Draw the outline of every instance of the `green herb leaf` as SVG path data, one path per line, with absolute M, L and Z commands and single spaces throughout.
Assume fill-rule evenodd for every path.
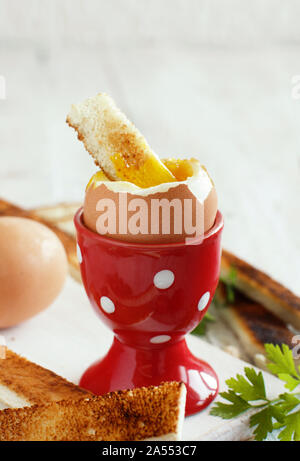
M 291 376 L 291 375 L 284 373 L 278 373 L 278 375 L 277 375 L 279 378 L 280 379 L 286 383 L 285 386 L 287 389 L 291 391 L 295 389 L 300 383 L 299 379 L 296 379 Z
M 293 390 L 300 382 L 300 376 L 297 372 L 294 362 L 292 352 L 286 344 L 282 344 L 282 348 L 278 345 L 269 344 L 265 344 L 266 355 L 270 362 L 267 366 L 270 371 L 275 374 L 286 383 L 285 387 L 290 390 Z
M 279 409 L 273 406 L 269 406 L 256 413 L 250 417 L 250 427 L 255 427 L 254 432 L 255 440 L 260 441 L 264 440 L 268 434 L 272 432 L 274 428 L 273 423 L 273 418 L 280 422 L 283 422 L 284 418 L 283 414 L 281 413 Z
M 235 286 L 237 277 L 237 271 L 236 267 L 235 267 L 231 265 L 230 268 L 228 277 L 232 285 Z
M 249 401 L 264 400 L 266 397 L 264 381 L 263 377 L 262 372 L 257 372 L 252 368 L 246 367 L 244 370 L 245 374 L 248 379 L 247 382 L 246 378 L 239 374 L 234 378 L 229 378 L 226 382 L 230 390 L 231 389 L 236 393 L 240 395 L 244 400 Z
M 276 405 L 282 413 L 286 414 L 293 410 L 294 409 L 299 405 L 300 405 L 300 399 L 294 395 L 286 393 L 279 395 L 279 401 Z
M 285 428 L 280 432 L 278 436 L 279 440 L 284 441 L 300 441 L 300 411 L 296 411 L 298 412 L 292 413 L 290 414 L 285 417 L 284 424 Z
M 234 303 L 235 299 L 235 291 L 232 285 L 226 284 L 226 299 L 227 303 L 231 304 Z
M 229 391 L 219 394 L 230 403 L 217 402 L 211 410 L 210 414 L 219 416 L 225 419 L 230 419 L 236 417 L 250 408 L 259 410 L 250 417 L 250 427 L 254 428 L 255 440 L 263 440 L 275 429 L 280 429 L 279 439 L 283 441 L 290 441 L 288 440 L 300 441 L 300 392 L 292 394 L 287 392 L 270 401 L 267 397 L 264 380 L 262 372 L 256 372 L 252 367 L 244 368 L 245 376 L 238 374 L 235 378 L 231 378 L 226 381 Z M 270 361 L 268 365 L 269 370 L 280 378 L 288 389 L 292 390 L 300 384 L 300 376 L 294 364 L 292 353 L 288 346 L 283 344 L 281 348 L 278 345 L 266 344 L 265 348 L 267 356 Z
M 228 404 L 221 402 L 217 402 L 212 408 L 210 412 L 211 415 L 218 416 L 224 419 L 230 419 L 235 417 L 243 413 L 251 407 L 248 402 L 243 399 L 232 391 L 230 390 L 227 392 L 223 392 L 219 395 L 232 404 Z

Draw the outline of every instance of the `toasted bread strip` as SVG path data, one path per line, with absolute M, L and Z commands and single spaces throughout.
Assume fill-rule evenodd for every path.
M 54 224 L 69 223 L 73 223 L 73 218 L 76 212 L 82 205 L 80 202 L 68 203 L 63 202 L 55 205 L 56 206 L 47 206 L 39 207 L 34 209 L 34 213 L 43 219 Z
M 0 199 L 0 215 L 7 216 L 15 216 L 27 218 L 35 220 L 48 226 L 52 230 L 53 230 L 58 237 L 61 241 L 65 249 L 67 255 L 69 266 L 70 273 L 77 281 L 81 281 L 81 278 L 77 256 L 76 247 L 76 240 L 73 236 L 66 232 L 62 230 L 56 225 L 51 222 L 51 217 L 49 213 L 49 221 L 39 216 L 39 214 L 33 211 L 25 210 L 13 204 L 2 199 Z
M 99 441 L 122 441 L 151 439 L 178 440 L 180 437 L 185 407 L 185 386 L 181 383 L 172 382 L 162 384 L 156 387 L 142 388 L 126 391 L 113 392 L 104 396 L 81 399 L 76 401 L 66 400 L 49 404 L 17 409 L 7 409 L 0 412 L 0 441 L 52 441 L 56 440 L 65 441 Z
M 225 250 L 223 250 L 221 264 L 221 278 L 225 283 L 229 283 L 237 288 L 248 297 L 262 305 L 267 309 L 280 318 L 286 323 L 293 325 L 296 329 L 300 329 L 300 298 L 294 294 L 288 289 L 263 272 L 259 270 Z M 234 269 L 234 276 L 232 277 L 232 269 Z
M 253 363 L 262 368 L 266 368 L 265 350 L 264 345 L 266 343 L 277 345 L 287 344 L 292 350 L 295 345 L 293 341 L 294 334 L 283 321 L 267 310 L 261 304 L 249 299 L 235 289 L 234 301 L 229 302 L 226 298 L 226 288 L 222 282 L 220 282 L 215 295 L 219 304 L 221 304 L 217 310 L 219 316 L 235 334 L 247 355 L 249 360 Z M 257 359 L 258 355 L 264 360 L 258 365 Z M 295 361 L 298 366 L 298 360 Z
M 0 361 L 0 402 L 12 408 L 16 408 L 38 404 L 40 405 L 48 402 L 71 399 L 76 400 L 85 397 L 90 397 L 92 394 L 59 376 L 49 370 L 29 361 L 8 349 L 6 350 L 6 358 Z
M 150 148 L 143 136 L 117 107 L 112 99 L 106 94 L 100 93 L 94 97 L 88 99 L 77 105 L 73 105 L 67 117 L 67 123 L 77 131 L 79 139 L 83 141 L 84 146 L 109 179 L 129 181 L 143 188 L 154 186 L 163 183 L 172 182 L 176 179 L 154 152 Z

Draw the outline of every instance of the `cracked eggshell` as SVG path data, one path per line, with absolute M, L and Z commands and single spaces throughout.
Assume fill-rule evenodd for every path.
M 191 226 L 195 228 L 196 220 L 196 207 L 201 218 L 200 235 L 206 232 L 214 225 L 218 203 L 215 187 L 206 170 L 199 165 L 195 170 L 193 175 L 185 180 L 171 183 L 166 183 L 153 187 L 144 189 L 123 181 L 102 181 L 90 182 L 85 195 L 83 219 L 86 226 L 93 231 L 112 238 L 133 243 L 170 243 L 183 242 L 187 238 L 195 238 L 195 232 L 191 233 L 192 229 L 186 229 L 184 218 L 185 206 L 189 201 L 190 211 L 186 211 L 187 215 L 192 216 Z M 176 212 L 167 213 L 163 215 L 161 211 L 157 213 L 157 202 L 166 199 L 164 203 L 170 203 L 173 199 L 177 200 Z

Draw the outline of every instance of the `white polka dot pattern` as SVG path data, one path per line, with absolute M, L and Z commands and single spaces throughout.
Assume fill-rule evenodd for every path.
M 100 303 L 102 308 L 106 313 L 110 314 L 114 312 L 115 310 L 115 306 L 112 300 L 109 298 L 105 296 L 102 296 L 100 299 Z
M 82 262 L 82 256 L 80 247 L 78 243 L 77 244 L 77 257 L 80 265 Z
M 155 274 L 153 281 L 154 285 L 159 289 L 166 289 L 170 287 L 173 284 L 175 277 L 173 272 L 169 270 L 163 270 Z
M 169 335 L 160 335 L 158 336 L 152 337 L 150 340 L 151 343 L 155 344 L 159 344 L 168 342 L 171 338 Z
M 210 292 L 208 291 L 205 293 L 204 293 L 200 300 L 198 304 L 198 310 L 201 311 L 205 309 L 209 301 L 210 297 Z

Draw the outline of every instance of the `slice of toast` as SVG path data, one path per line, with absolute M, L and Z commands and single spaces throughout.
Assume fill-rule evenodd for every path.
M 262 305 L 278 317 L 282 319 L 285 323 L 293 325 L 296 329 L 300 329 L 300 297 L 297 296 L 281 284 L 263 272 L 225 250 L 223 250 L 221 264 L 221 279 L 225 282 L 237 288 L 248 297 Z
M 65 400 L 44 405 L 36 405 L 19 409 L 8 409 L 0 411 L 0 441 L 121 441 L 158 440 L 179 440 L 184 417 L 186 390 L 184 384 L 175 382 L 161 384 L 156 387 L 140 388 L 132 390 L 115 392 L 98 397 L 87 398 L 74 401 Z
M 82 205 L 82 203 L 78 202 L 67 203 L 63 202 L 52 206 L 43 206 L 36 208 L 32 211 L 41 218 L 46 220 L 54 224 L 61 224 L 67 222 L 73 222 L 73 218 L 76 212 Z
M 127 181 L 144 188 L 175 181 L 174 176 L 151 149 L 145 139 L 137 129 L 117 107 L 112 99 L 106 94 L 100 93 L 94 97 L 89 98 L 79 104 L 73 105 L 67 117 L 67 123 L 77 131 L 79 139 L 83 141 L 84 146 L 109 179 Z
M 285 342 L 290 348 L 294 347 L 292 340 L 294 336 L 293 332 L 289 330 L 283 321 L 265 309 L 259 304 L 245 298 L 226 307 L 222 308 L 222 317 L 225 318 L 230 326 L 235 332 L 250 355 L 258 353 L 264 353 L 264 344 L 269 343 L 281 345 Z
M 257 355 L 264 356 L 265 352 L 264 344 L 269 343 L 276 345 L 287 344 L 292 350 L 295 345 L 293 342 L 294 334 L 281 319 L 277 317 L 269 311 L 264 308 L 261 304 L 249 299 L 235 289 L 234 299 L 231 301 L 226 300 L 226 290 L 223 283 L 220 282 L 215 296 L 222 305 L 217 309 L 219 317 L 225 321 L 227 325 L 235 334 L 252 363 L 256 363 Z
M 8 407 L 17 408 L 38 404 L 40 405 L 49 402 L 72 399 L 73 400 L 81 399 L 84 397 L 91 397 L 91 393 L 57 375 L 49 370 L 42 367 L 31 362 L 8 349 L 6 351 L 6 358 L 0 361 L 0 401 Z

